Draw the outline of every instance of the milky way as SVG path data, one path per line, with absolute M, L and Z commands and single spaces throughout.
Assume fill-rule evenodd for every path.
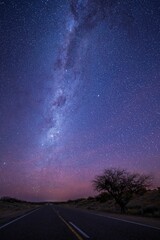
M 159 65 L 160 59 L 159 36 L 159 29 L 160 21 L 159 16 L 160 6 L 158 2 L 144 1 L 93 0 L 47 1 L 42 0 L 30 1 L 13 1 L 7 0 L 0 3 L 1 19 L 0 37 L 1 48 L 0 89 L 0 154 L 0 195 L 8 195 L 31 200 L 62 200 L 71 198 L 84 197 L 96 194 L 93 190 L 91 182 L 95 175 L 101 173 L 106 167 L 119 167 L 134 171 L 149 173 L 155 176 L 153 185 L 157 186 L 160 182 L 159 176 L 160 164 L 159 158 L 160 154 L 160 130 Z
M 133 18 L 129 10 L 128 11 L 119 9 L 117 9 L 117 5 L 119 5 L 119 1 L 97 1 L 93 0 L 91 1 L 70 1 L 70 12 L 67 17 L 65 25 L 65 35 L 62 43 L 59 48 L 57 59 L 55 61 L 54 66 L 54 70 L 53 81 L 54 79 L 53 91 L 47 100 L 45 107 L 48 112 L 44 114 L 46 118 L 46 124 L 49 128 L 46 135 L 46 139 L 49 143 L 54 144 L 62 130 L 62 126 L 66 117 L 70 114 L 70 111 L 73 111 L 73 106 L 76 101 L 76 94 L 83 88 L 82 69 L 83 60 L 84 60 L 89 43 L 87 38 L 87 34 L 92 30 L 102 21 L 107 20 L 108 24 L 110 24 L 111 18 L 115 18 L 116 14 L 121 20 L 124 19 L 124 21 L 120 21 L 122 24 L 130 25 Z M 119 26 L 119 23 L 113 21 L 112 25 Z

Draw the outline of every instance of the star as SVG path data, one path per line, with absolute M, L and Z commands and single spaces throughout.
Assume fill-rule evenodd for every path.
M 159 169 L 160 141 L 160 110 L 159 97 L 160 87 L 159 76 L 160 48 L 159 44 L 160 40 L 159 30 L 160 22 L 158 12 L 160 5 L 159 1 L 141 1 L 97 0 L 60 0 L 51 1 L 47 0 L 35 1 L 9 1 L 13 3 L 8 5 L 6 1 L 0 0 L 1 39 L 0 50 L 1 63 L 0 74 L 1 78 L 0 85 L 0 163 L 1 167 L 0 178 L 0 194 L 33 201 L 57 200 L 61 201 L 73 198 L 91 196 L 95 194 L 91 185 L 92 179 L 108 167 L 125 168 L 130 171 L 149 173 L 152 172 L 155 177 L 153 184 L 155 188 L 160 184 Z

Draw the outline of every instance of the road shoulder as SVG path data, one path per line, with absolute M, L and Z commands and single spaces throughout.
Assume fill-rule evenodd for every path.
M 81 211 L 96 215 L 104 217 L 106 217 L 123 221 L 134 223 L 145 225 L 146 225 L 150 226 L 154 228 L 159 228 L 160 230 L 160 219 L 158 218 L 143 217 L 139 216 L 119 214 L 106 212 L 98 211 L 94 210 L 90 210 L 81 208 L 76 208 L 71 206 L 67 206 L 63 205 L 63 207 L 74 209 L 76 210 L 76 209 Z

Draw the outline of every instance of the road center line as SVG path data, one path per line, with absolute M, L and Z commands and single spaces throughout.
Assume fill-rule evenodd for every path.
M 81 237 L 70 225 L 66 222 L 64 218 L 59 215 L 58 214 L 59 217 L 66 225 L 70 230 L 73 234 L 74 232 L 74 234 L 77 238 L 79 240 L 83 240 L 83 238 L 81 238 Z
M 0 230 L 5 227 L 23 218 L 27 216 L 28 215 L 32 214 L 34 212 L 40 210 L 38 209 L 40 208 L 36 209 L 30 212 L 15 219 L 1 226 L 0 225 Z
M 79 228 L 74 224 L 72 222 L 68 222 L 78 231 L 86 238 L 90 238 L 86 233 Z
M 160 228 L 159 227 L 155 227 L 150 225 L 137 222 L 126 220 L 118 218 L 107 216 L 97 214 L 93 213 L 90 213 L 94 215 L 103 217 L 115 220 L 124 222 L 133 224 L 141 226 L 150 228 L 158 230 L 160 230 Z
M 70 226 L 68 222 L 59 214 L 59 210 L 58 212 L 52 205 L 52 209 L 55 213 L 61 220 L 69 229 L 77 238 L 79 240 L 83 240 L 83 238 L 71 227 L 73 226 Z

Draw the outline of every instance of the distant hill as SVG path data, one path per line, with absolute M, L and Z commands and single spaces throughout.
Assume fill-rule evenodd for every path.
M 7 196 L 4 196 L 0 198 L 1 203 L 2 202 L 14 203 L 18 202 L 16 203 L 27 203 L 27 201 L 22 200 Z

